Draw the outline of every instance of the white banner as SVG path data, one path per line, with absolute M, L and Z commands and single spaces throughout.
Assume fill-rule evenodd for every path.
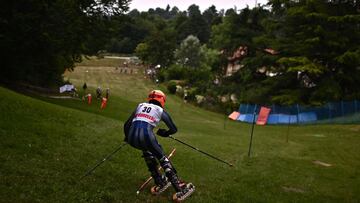
M 61 87 L 60 88 L 60 93 L 62 93 L 68 91 L 72 91 L 73 88 L 74 90 L 74 85 L 67 85 L 69 84 L 65 85 Z

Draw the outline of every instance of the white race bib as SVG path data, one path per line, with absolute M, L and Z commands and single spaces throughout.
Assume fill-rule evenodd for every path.
M 137 108 L 136 110 L 134 120 L 133 118 L 132 122 L 137 121 L 144 121 L 150 124 L 155 127 L 157 126 L 161 119 L 161 116 L 163 112 L 163 108 L 160 107 L 156 105 L 148 103 L 140 103 Z

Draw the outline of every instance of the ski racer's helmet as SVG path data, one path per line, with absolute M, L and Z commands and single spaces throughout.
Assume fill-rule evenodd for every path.
M 147 100 L 148 98 L 148 101 L 154 100 L 160 103 L 162 108 L 164 108 L 165 103 L 166 99 L 166 95 L 160 90 L 152 90 L 149 94 Z

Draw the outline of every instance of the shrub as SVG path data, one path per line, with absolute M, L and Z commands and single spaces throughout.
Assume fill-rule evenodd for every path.
M 168 90 L 171 94 L 175 94 L 176 92 L 176 85 L 177 85 L 175 81 L 171 81 L 167 84 L 167 88 Z
M 185 78 L 186 70 L 187 69 L 181 66 L 182 65 L 175 64 L 171 66 L 166 70 L 167 76 L 166 80 L 180 80 Z

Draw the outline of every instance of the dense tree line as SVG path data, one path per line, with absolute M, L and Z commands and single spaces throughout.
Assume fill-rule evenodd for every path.
M 327 101 L 347 100 L 360 98 L 360 50 L 360 1 L 331 1 L 327 0 L 315 1 L 286 1 L 272 0 L 268 2 L 271 7 L 271 14 L 261 23 L 265 31 L 261 36 L 253 38 L 253 42 L 256 47 L 270 47 L 278 51 L 278 55 L 269 55 L 258 51 L 243 61 L 245 68 L 238 72 L 239 79 L 248 74 L 252 76 L 248 80 L 241 82 L 245 85 L 240 90 L 246 98 L 242 99 L 257 102 L 269 102 L 285 104 L 301 103 L 310 104 L 320 104 Z M 259 75 L 259 67 L 264 67 L 267 71 L 277 74 L 272 77 L 265 77 L 263 73 Z M 257 93 L 251 95 L 250 90 Z
M 185 11 L 181 12 L 177 9 L 155 10 L 136 15 L 154 25 L 142 42 L 137 47 L 136 52 L 146 62 L 153 65 L 160 64 L 166 68 L 161 71 L 160 78 L 166 80 L 177 79 L 184 80 L 186 84 L 192 87 L 194 94 L 202 94 L 216 100 L 219 95 L 236 94 L 240 102 L 291 104 L 297 103 L 306 104 L 319 104 L 329 101 L 356 99 L 360 99 L 360 21 L 360 12 L 359 1 L 347 1 L 325 0 L 316 1 L 306 0 L 270 0 L 268 4 L 251 9 L 219 11 L 213 6 L 201 13 L 198 6 L 192 5 Z M 239 63 L 241 68 L 231 76 L 225 77 L 226 68 L 231 57 L 240 47 L 247 47 L 246 55 L 234 63 Z
M 157 77 L 162 81 L 181 80 L 183 86 L 189 86 L 190 98 L 194 98 L 196 94 L 204 95 L 209 103 L 217 103 L 220 96 L 235 94 L 240 102 L 291 104 L 295 103 L 310 104 L 320 104 L 329 100 L 360 99 L 360 21 L 360 9 L 359 0 L 269 0 L 268 5 L 260 5 L 254 8 L 218 10 L 213 5 L 202 12 L 196 4 L 192 5 L 185 11 L 180 11 L 177 7 L 155 8 L 142 13 L 135 9 L 126 13 L 129 0 L 115 1 L 117 0 L 87 1 L 82 0 L 68 1 L 61 0 L 45 1 L 34 0 L 28 1 L 4 1 L 0 10 L 0 47 L 2 58 L 0 80 L 5 81 L 22 81 L 42 85 L 60 82 L 62 73 L 67 69 L 72 69 L 75 62 L 80 61 L 82 54 L 94 54 L 103 49 L 111 53 L 136 54 L 149 66 L 161 65 Z M 229 62 L 240 68 L 231 75 L 226 75 Z

